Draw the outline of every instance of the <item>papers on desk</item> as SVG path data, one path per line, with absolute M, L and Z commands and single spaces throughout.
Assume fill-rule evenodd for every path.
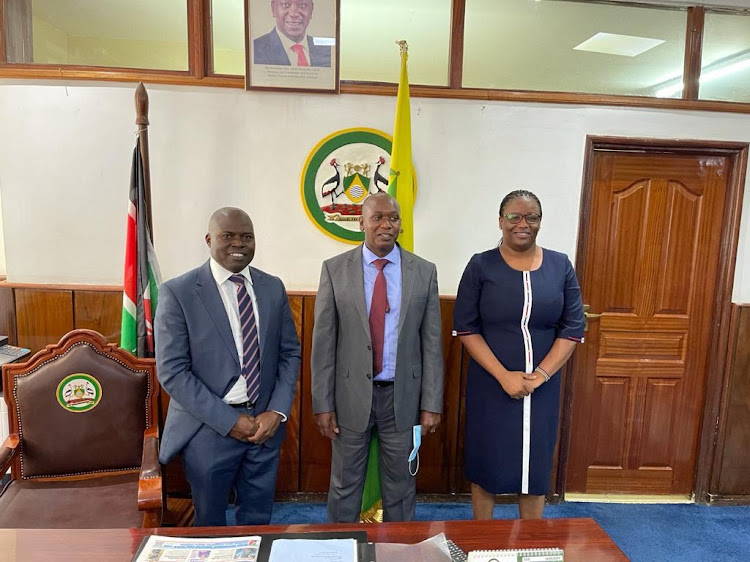
M 379 561 L 394 562 L 452 562 L 453 558 L 448 547 L 448 542 L 444 534 L 441 533 L 419 543 L 411 544 L 378 543 L 375 545 L 376 559 Z
M 132 562 L 216 562 L 220 561 L 243 562 L 256 562 L 261 540 L 259 536 L 213 538 L 167 537 L 152 534 L 142 546 Z
M 357 562 L 357 542 L 353 539 L 275 539 L 272 544 L 268 562 Z

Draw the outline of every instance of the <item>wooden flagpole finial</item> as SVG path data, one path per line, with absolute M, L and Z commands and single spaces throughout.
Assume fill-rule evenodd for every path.
M 148 118 L 149 102 L 148 95 L 145 87 L 142 82 L 139 82 L 135 92 L 136 123 L 138 126 L 148 126 L 149 124 Z

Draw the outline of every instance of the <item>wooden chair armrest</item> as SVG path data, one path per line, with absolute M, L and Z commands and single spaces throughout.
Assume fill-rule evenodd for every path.
M 163 499 L 161 466 L 158 459 L 158 452 L 159 444 L 157 427 L 147 428 L 144 434 L 144 440 L 141 470 L 139 477 L 138 494 L 138 509 L 142 511 L 151 510 L 157 510 L 161 513 L 163 506 Z
M 18 445 L 21 443 L 18 434 L 9 434 L 0 448 L 0 478 L 5 475 L 14 458 L 18 453 Z

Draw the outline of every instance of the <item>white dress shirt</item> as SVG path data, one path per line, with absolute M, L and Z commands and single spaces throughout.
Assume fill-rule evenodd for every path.
M 302 46 L 304 54 L 309 66 L 311 66 L 310 55 L 308 45 L 308 36 L 306 35 L 300 43 L 296 43 L 290 39 L 279 30 L 277 28 L 277 32 L 289 60 L 291 66 L 298 66 L 297 62 L 298 58 L 297 53 L 291 48 L 295 45 L 298 44 Z
M 234 273 L 226 269 L 211 257 L 210 262 L 211 272 L 216 283 L 228 317 L 240 364 L 242 365 L 244 357 L 243 339 L 239 315 L 239 306 L 237 296 L 237 285 L 229 279 Z M 223 398 L 224 402 L 230 404 L 242 403 L 248 401 L 247 390 L 247 384 L 245 378 L 241 376 Z M 260 320 L 256 298 L 248 265 L 239 274 L 245 278 L 245 286 L 251 298 L 259 339 L 259 346 L 263 344 L 260 339 Z
M 226 269 L 212 258 L 210 258 L 210 267 L 213 277 L 216 283 L 229 320 L 238 355 L 240 365 L 242 365 L 244 357 L 244 351 L 237 294 L 237 285 L 229 279 L 234 273 Z M 238 404 L 248 401 L 246 379 L 240 375 L 235 383 L 221 400 L 228 404 Z M 238 273 L 245 278 L 245 286 L 251 298 L 257 328 L 259 349 L 262 344 L 260 337 L 260 321 L 256 297 L 253 287 L 252 279 L 248 265 Z M 272 410 L 280 415 L 282 423 L 287 421 L 287 417 L 284 413 Z

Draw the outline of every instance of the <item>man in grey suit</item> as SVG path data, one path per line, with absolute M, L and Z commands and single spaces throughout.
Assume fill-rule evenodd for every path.
M 365 244 L 324 262 L 316 300 L 311 362 L 313 409 L 320 432 L 332 441 L 332 465 L 328 504 L 328 517 L 330 522 L 356 522 L 360 514 L 371 430 L 376 427 L 380 443 L 380 468 L 384 521 L 408 521 L 414 518 L 416 501 L 415 484 L 408 462 L 412 446 L 413 425 L 421 425 L 421 433 L 434 433 L 440 421 L 443 404 L 443 371 L 440 308 L 435 265 L 405 250 L 396 244 L 401 225 L 398 203 L 386 192 L 368 196 L 363 205 L 360 227 L 365 233 Z
M 181 451 L 186 476 L 192 490 L 196 526 L 226 525 L 226 512 L 229 492 L 235 490 L 236 524 L 269 524 L 273 503 L 280 449 L 295 392 L 300 363 L 300 346 L 283 283 L 277 278 L 249 266 L 255 254 L 255 238 L 252 222 L 245 212 L 236 208 L 221 208 L 212 215 L 206 240 L 212 258 L 201 266 L 161 285 L 155 325 L 156 357 L 159 380 L 171 399 L 161 443 L 160 460 L 166 464 Z

